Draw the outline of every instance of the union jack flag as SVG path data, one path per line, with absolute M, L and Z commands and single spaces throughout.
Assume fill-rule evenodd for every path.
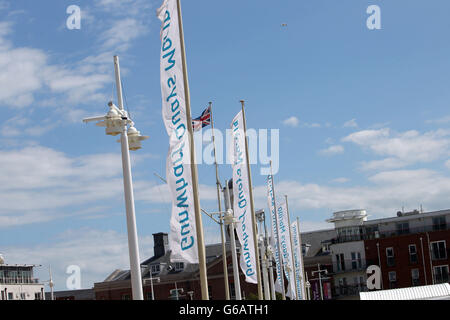
M 202 128 L 211 124 L 211 107 L 209 106 L 210 107 L 206 108 L 198 118 L 192 119 L 192 123 L 193 131 L 198 131 Z

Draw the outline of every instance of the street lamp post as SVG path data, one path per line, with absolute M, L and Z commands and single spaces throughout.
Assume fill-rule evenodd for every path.
M 123 176 L 125 205 L 126 209 L 127 227 L 128 242 L 130 262 L 130 267 L 132 294 L 134 300 L 143 300 L 142 279 L 141 274 L 136 223 L 133 191 L 131 169 L 129 150 L 137 150 L 141 148 L 141 141 L 147 139 L 148 137 L 140 135 L 123 106 L 122 87 L 120 77 L 120 73 L 119 60 L 118 56 L 114 56 L 115 75 L 118 101 L 119 107 L 116 107 L 111 101 L 109 104 L 110 110 L 106 116 L 84 119 L 83 122 L 100 121 L 97 125 L 106 127 L 106 134 L 115 136 L 121 133 L 121 147 Z
M 318 273 L 319 275 L 319 284 L 320 288 L 321 300 L 323 300 L 323 292 L 322 283 L 321 272 L 324 272 L 326 276 L 327 273 L 328 275 L 328 271 L 325 269 L 320 269 L 320 264 L 318 264 L 318 270 L 316 271 L 312 271 L 312 274 Z
M 235 300 L 242 300 L 241 293 L 238 262 L 236 252 L 235 233 L 235 223 L 238 221 L 234 218 L 231 206 L 230 194 L 228 182 L 226 179 L 225 184 L 225 206 L 226 208 L 225 223 L 230 226 L 230 238 L 232 258 L 233 273 L 235 289 Z

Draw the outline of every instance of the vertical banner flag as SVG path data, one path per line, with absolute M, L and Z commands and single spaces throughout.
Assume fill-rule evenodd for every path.
M 294 274 L 294 270 L 292 260 L 291 240 L 290 231 L 288 220 L 288 213 L 286 203 L 283 203 L 277 208 L 278 220 L 279 225 L 278 226 L 280 249 L 280 253 L 282 258 L 284 269 L 284 274 L 288 281 L 288 289 L 286 295 L 292 299 L 296 297 L 295 283 Z
M 169 138 L 169 150 L 166 162 L 166 177 L 172 200 L 172 212 L 170 223 L 169 245 L 171 252 L 171 261 L 176 262 L 199 263 L 192 182 L 192 176 L 191 165 L 196 165 L 190 163 L 191 150 L 186 114 L 184 79 L 182 69 L 181 44 L 179 30 L 179 23 L 176 0 L 165 0 L 162 5 L 157 11 L 157 16 L 162 21 L 161 32 L 161 45 L 160 68 L 162 100 L 162 116 Z
M 293 256 L 294 264 L 296 279 L 295 279 L 297 286 L 297 294 L 298 300 L 304 300 L 305 298 L 303 295 L 303 285 L 304 281 L 303 277 L 302 254 L 301 246 L 299 236 L 299 229 L 297 221 L 296 221 L 291 224 L 291 229 L 293 249 Z
M 281 266 L 279 246 L 279 242 L 277 230 L 278 220 L 275 208 L 275 202 L 273 188 L 273 176 L 268 174 L 268 204 L 271 214 L 271 224 L 272 228 L 271 233 L 272 234 L 271 239 L 271 246 L 274 252 L 273 253 L 275 259 L 276 265 L 276 273 L 277 277 L 275 281 L 275 291 L 281 293 L 282 293 L 282 289 Z
M 234 217 L 239 221 L 236 225 L 236 230 L 241 246 L 240 265 L 242 270 L 246 277 L 246 282 L 253 283 L 257 283 L 256 257 L 253 232 L 252 218 L 252 214 L 250 206 L 249 185 L 245 144 L 245 135 L 242 111 L 240 111 L 235 117 L 231 123 L 231 127 L 233 146 L 231 149 L 230 159 L 232 160 L 233 182 L 233 207 Z

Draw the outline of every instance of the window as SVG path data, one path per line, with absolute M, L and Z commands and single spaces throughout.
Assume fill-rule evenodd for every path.
M 26 294 L 24 293 L 20 293 L 20 296 L 21 300 L 26 300 Z
M 362 267 L 361 252 L 351 252 L 351 259 L 352 269 L 354 270 L 363 268 Z
M 152 266 L 151 264 L 151 269 L 152 275 L 155 275 L 160 273 L 160 264 L 153 264 Z
M 395 265 L 394 250 L 392 247 L 388 247 L 390 248 L 386 248 L 386 252 L 387 264 L 389 266 L 393 266 Z
M 325 253 L 330 252 L 330 243 L 328 242 L 324 243 L 322 243 L 322 252 Z
M 121 299 L 124 300 L 131 300 L 131 295 L 129 294 L 122 294 Z
M 446 228 L 446 220 L 445 216 L 440 216 L 436 217 L 433 217 L 432 221 L 433 223 L 433 231 L 441 230 L 445 230 Z
M 435 266 L 433 269 L 434 273 L 434 277 L 435 281 L 436 284 L 449 282 L 449 269 L 448 265 L 444 265 L 440 266 Z
M 35 295 L 35 300 L 41 300 L 41 293 L 40 292 L 36 292 Z
M 14 300 L 13 293 L 12 292 L 8 292 L 8 300 Z
M 409 222 L 404 222 L 402 223 L 397 223 L 396 225 L 397 233 L 400 235 L 404 234 L 408 234 L 409 232 Z
M 344 254 L 336 254 L 336 261 L 337 271 L 344 271 L 345 269 L 345 265 Z
M 446 249 L 446 245 L 445 240 L 443 240 L 441 241 L 431 242 L 432 258 L 434 260 L 442 260 L 447 258 Z
M 417 249 L 415 244 L 411 244 L 408 246 L 409 250 L 409 255 L 410 263 L 416 263 L 418 262 L 417 253 Z
M 337 281 L 339 281 L 339 291 L 341 295 L 346 295 L 348 294 L 347 279 L 345 278 L 341 278 Z
M 389 288 L 391 289 L 396 288 L 396 281 L 397 283 L 396 272 L 394 271 L 392 271 L 388 273 L 389 283 Z
M 175 265 L 175 271 L 182 271 L 184 268 L 184 263 L 182 262 L 176 262 Z
M 419 269 L 413 269 L 412 268 L 411 273 L 412 286 L 419 286 L 420 284 L 419 273 Z

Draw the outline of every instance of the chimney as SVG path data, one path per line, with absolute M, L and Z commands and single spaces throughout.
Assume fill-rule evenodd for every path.
M 156 258 L 160 257 L 164 255 L 168 249 L 168 235 L 169 234 L 160 232 L 161 233 L 157 233 L 153 234 L 154 240 L 154 257 Z

